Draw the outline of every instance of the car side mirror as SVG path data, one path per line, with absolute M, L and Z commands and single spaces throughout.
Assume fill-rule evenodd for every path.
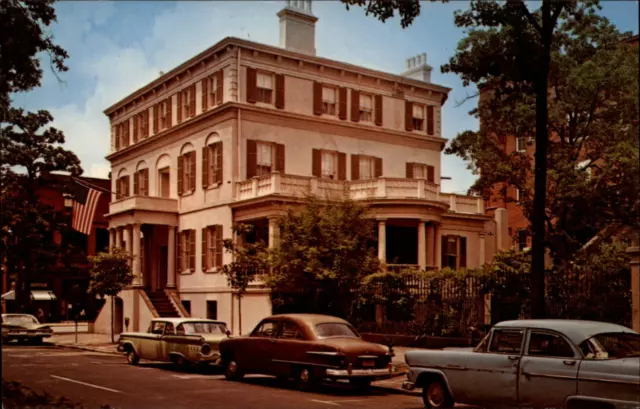
M 225 332 L 228 338 L 229 337 L 231 336 L 231 331 L 228 329 L 227 328 Z

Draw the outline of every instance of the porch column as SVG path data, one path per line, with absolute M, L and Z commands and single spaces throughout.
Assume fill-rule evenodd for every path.
M 268 217 L 268 235 L 269 233 L 268 242 L 269 240 L 268 247 L 271 248 L 276 248 L 279 244 L 280 234 L 279 217 Z
M 381 263 L 386 263 L 386 220 L 378 220 L 378 257 Z
M 128 225 L 123 228 L 123 239 L 125 243 L 125 249 L 127 253 L 131 253 L 132 251 L 131 231 L 131 227 L 132 226 Z
M 479 265 L 481 266 L 485 264 L 485 233 L 479 233 Z
M 426 227 L 426 245 L 427 249 L 426 253 L 426 257 L 427 267 L 431 267 L 435 265 L 434 249 L 434 228 L 432 223 L 429 223 Z
M 176 227 L 172 226 L 168 226 L 168 247 L 167 252 L 168 256 L 167 263 L 167 282 L 166 286 L 169 288 L 176 288 L 175 268 L 176 270 L 175 251 L 176 251 L 175 236 Z
M 109 248 L 110 252 L 115 246 L 116 248 L 116 229 L 114 228 L 110 228 L 109 231 Z
M 427 267 L 426 234 L 425 221 L 420 220 L 418 224 L 418 241 L 417 239 L 418 247 L 418 261 L 419 269 L 423 270 Z
M 142 272 L 140 267 L 141 255 L 140 249 L 141 239 L 141 225 L 136 223 L 132 227 L 133 236 L 132 239 L 132 247 L 130 244 L 128 248 L 132 248 L 133 257 L 132 268 L 133 273 L 135 276 L 133 282 L 133 286 L 142 286 Z
M 631 287 L 632 309 L 632 319 L 631 326 L 634 331 L 640 332 L 640 239 L 636 238 L 635 243 L 633 243 L 631 247 L 627 248 L 627 252 L 631 258 L 630 264 L 631 268 Z
M 123 245 L 122 240 L 122 228 L 116 228 L 115 231 L 115 247 L 118 248 L 122 248 Z
M 441 254 L 441 230 L 440 226 L 436 224 L 435 226 L 434 224 L 434 249 L 435 267 L 439 269 L 440 269 L 442 265 Z

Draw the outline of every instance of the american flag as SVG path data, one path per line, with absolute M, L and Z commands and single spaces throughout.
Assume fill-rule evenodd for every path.
M 86 235 L 90 234 L 94 216 L 101 194 L 99 191 L 83 186 L 76 182 L 74 186 L 72 217 L 72 228 Z

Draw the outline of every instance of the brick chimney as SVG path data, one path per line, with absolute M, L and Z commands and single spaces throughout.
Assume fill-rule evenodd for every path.
M 406 71 L 401 75 L 409 78 L 429 83 L 431 82 L 431 75 L 432 67 L 427 64 L 427 53 L 423 53 L 416 56 L 406 59 Z
M 311 7 L 311 0 L 286 0 L 286 6 L 277 14 L 280 22 L 280 46 L 289 50 L 308 54 L 312 55 L 316 55 L 315 42 L 315 24 L 318 19 L 312 14 Z

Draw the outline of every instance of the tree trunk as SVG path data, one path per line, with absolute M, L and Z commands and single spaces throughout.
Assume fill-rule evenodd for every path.
M 538 78 L 536 82 L 536 142 L 534 180 L 534 191 L 532 225 L 532 259 L 530 276 L 531 282 L 531 312 L 532 318 L 545 318 L 545 243 L 546 195 L 548 136 L 547 124 L 548 118 L 548 77 L 550 62 L 550 52 L 553 29 L 551 19 L 551 6 L 550 1 L 543 1 L 542 8 L 542 38 L 544 46 L 542 59 Z

